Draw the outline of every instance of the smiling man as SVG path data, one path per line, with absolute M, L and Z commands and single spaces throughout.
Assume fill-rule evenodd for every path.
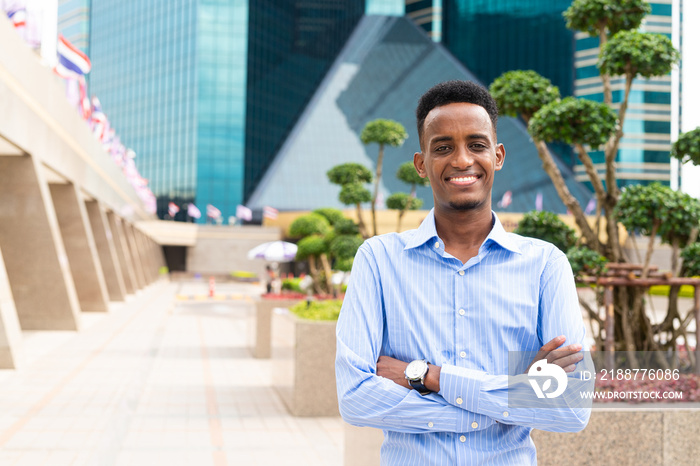
M 582 405 L 549 410 L 508 406 L 509 352 L 532 352 L 571 373 L 582 358 L 584 330 L 571 269 L 565 255 L 550 243 L 506 233 L 490 206 L 494 177 L 506 161 L 505 147 L 497 142 L 497 106 L 485 88 L 469 81 L 449 81 L 431 88 L 420 99 L 416 113 L 421 152 L 414 154 L 414 165 L 420 176 L 429 178 L 436 205 L 417 230 L 371 238 L 358 251 L 338 323 L 336 371 L 341 416 L 350 424 L 383 429 L 385 437 L 381 453 L 382 465 L 536 464 L 536 451 L 529 434 L 532 428 L 554 431 L 573 432 L 585 428 L 591 411 Z

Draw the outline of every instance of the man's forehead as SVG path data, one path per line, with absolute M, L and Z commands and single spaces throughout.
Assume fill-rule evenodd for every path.
M 495 129 L 486 109 L 478 105 L 469 103 L 452 103 L 433 108 L 426 116 L 423 128 L 425 132 L 430 131 L 436 131 L 440 133 L 458 128 L 472 127 L 470 129 L 477 131 L 469 131 L 475 135 L 480 134 L 495 136 Z M 431 141 L 434 137 L 443 138 L 438 134 L 432 134 L 428 136 Z

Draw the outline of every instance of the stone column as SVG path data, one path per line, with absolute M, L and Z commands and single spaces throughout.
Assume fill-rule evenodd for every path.
M 143 288 L 147 285 L 144 275 L 143 266 L 134 234 L 134 232 L 131 224 L 126 221 L 123 221 L 123 227 L 127 241 L 131 257 L 139 290 Z
M 155 282 L 157 278 L 157 272 L 156 267 L 153 261 L 153 257 L 149 249 L 149 238 L 144 233 L 137 229 L 134 229 L 144 265 L 144 270 L 146 275 L 146 279 L 149 284 Z
M 0 244 L 21 328 L 25 330 L 77 330 L 79 326 L 79 306 L 76 292 L 48 186 L 38 163 L 30 155 L 18 156 L 0 156 Z
M 132 263 L 131 262 L 130 255 L 124 234 L 120 218 L 116 216 L 113 212 L 107 212 L 108 223 L 113 236 L 115 246 L 126 290 L 128 294 L 132 294 L 136 292 L 137 286 Z
M 87 213 L 81 195 L 72 183 L 58 184 L 51 183 L 49 186 L 57 218 L 81 309 L 83 311 L 93 311 L 104 312 L 108 311 L 108 293 L 91 228 L 90 229 Z
M 14 302 L 2 256 L 2 252 L 0 250 L 0 369 L 13 369 L 19 367 L 21 362 L 22 337 L 21 330 Z
M 101 208 L 98 201 L 85 201 L 85 206 L 88 216 L 104 276 L 109 298 L 112 301 L 124 301 L 126 294 L 126 290 L 113 235 L 109 226 L 106 214 Z

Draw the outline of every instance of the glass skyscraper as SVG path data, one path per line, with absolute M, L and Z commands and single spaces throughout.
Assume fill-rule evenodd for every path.
M 181 0 L 60 0 L 59 5 L 59 30 L 90 55 L 93 65 L 89 78 L 89 92 L 98 96 L 111 124 L 125 145 L 135 150 L 137 166 L 158 199 L 158 216 L 164 218 L 170 200 L 182 206 L 192 201 L 203 211 L 207 203 L 218 207 L 225 222 L 253 190 L 340 49 L 365 11 L 365 0 L 321 0 L 313 2 L 301 0 Z M 176 218 L 185 220 L 187 209 L 181 209 Z

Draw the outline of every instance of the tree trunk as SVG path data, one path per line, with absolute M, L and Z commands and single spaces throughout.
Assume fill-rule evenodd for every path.
M 543 164 L 543 168 L 552 181 L 560 198 L 568 209 L 572 212 L 583 237 L 589 247 L 602 253 L 601 246 L 598 238 L 589 224 L 581 207 L 576 199 L 570 192 L 565 182 L 563 177 L 547 147 L 545 142 L 535 140 L 535 144 Z
M 399 233 L 401 232 L 401 228 L 402 218 L 405 213 L 406 210 L 404 209 L 400 209 L 398 213 L 397 228 L 397 233 Z
M 369 237 L 366 226 L 363 220 L 362 213 L 362 211 L 360 203 L 356 203 L 356 210 L 358 218 L 358 229 L 360 234 L 362 235 L 363 239 L 368 239 Z
M 373 235 L 376 236 L 377 234 L 376 209 L 376 202 L 378 195 L 379 184 L 381 179 L 382 173 L 382 169 L 384 150 L 384 144 L 380 143 L 376 169 L 376 176 L 374 184 L 374 194 L 372 199 L 371 208 L 372 217 Z
M 609 141 L 605 149 L 606 175 L 606 185 L 608 193 L 608 203 L 612 208 L 616 205 L 619 193 L 616 182 L 615 161 L 620 141 L 624 134 L 623 128 L 627 110 L 629 97 L 634 76 L 628 73 L 626 77 L 623 102 L 622 100 L 618 114 L 619 125 L 615 133 Z
M 310 256 L 308 257 L 310 272 L 313 279 L 313 286 L 316 293 L 318 294 L 322 293 L 320 285 L 320 280 L 319 275 L 314 256 Z
M 601 74 L 601 78 L 603 86 L 604 102 L 609 105 L 612 103 L 611 85 L 610 80 L 610 76 L 606 74 Z M 602 50 L 607 41 L 607 36 L 606 25 L 602 24 L 599 28 L 599 51 L 603 51 Z
M 325 277 L 325 283 L 328 294 L 332 291 L 332 271 L 328 257 L 324 252 L 320 256 L 321 263 L 324 271 Z
M 578 156 L 582 163 L 593 186 L 597 199 L 599 205 L 604 205 L 606 193 L 602 182 L 592 161 L 592 160 L 587 152 L 581 144 L 575 144 Z

